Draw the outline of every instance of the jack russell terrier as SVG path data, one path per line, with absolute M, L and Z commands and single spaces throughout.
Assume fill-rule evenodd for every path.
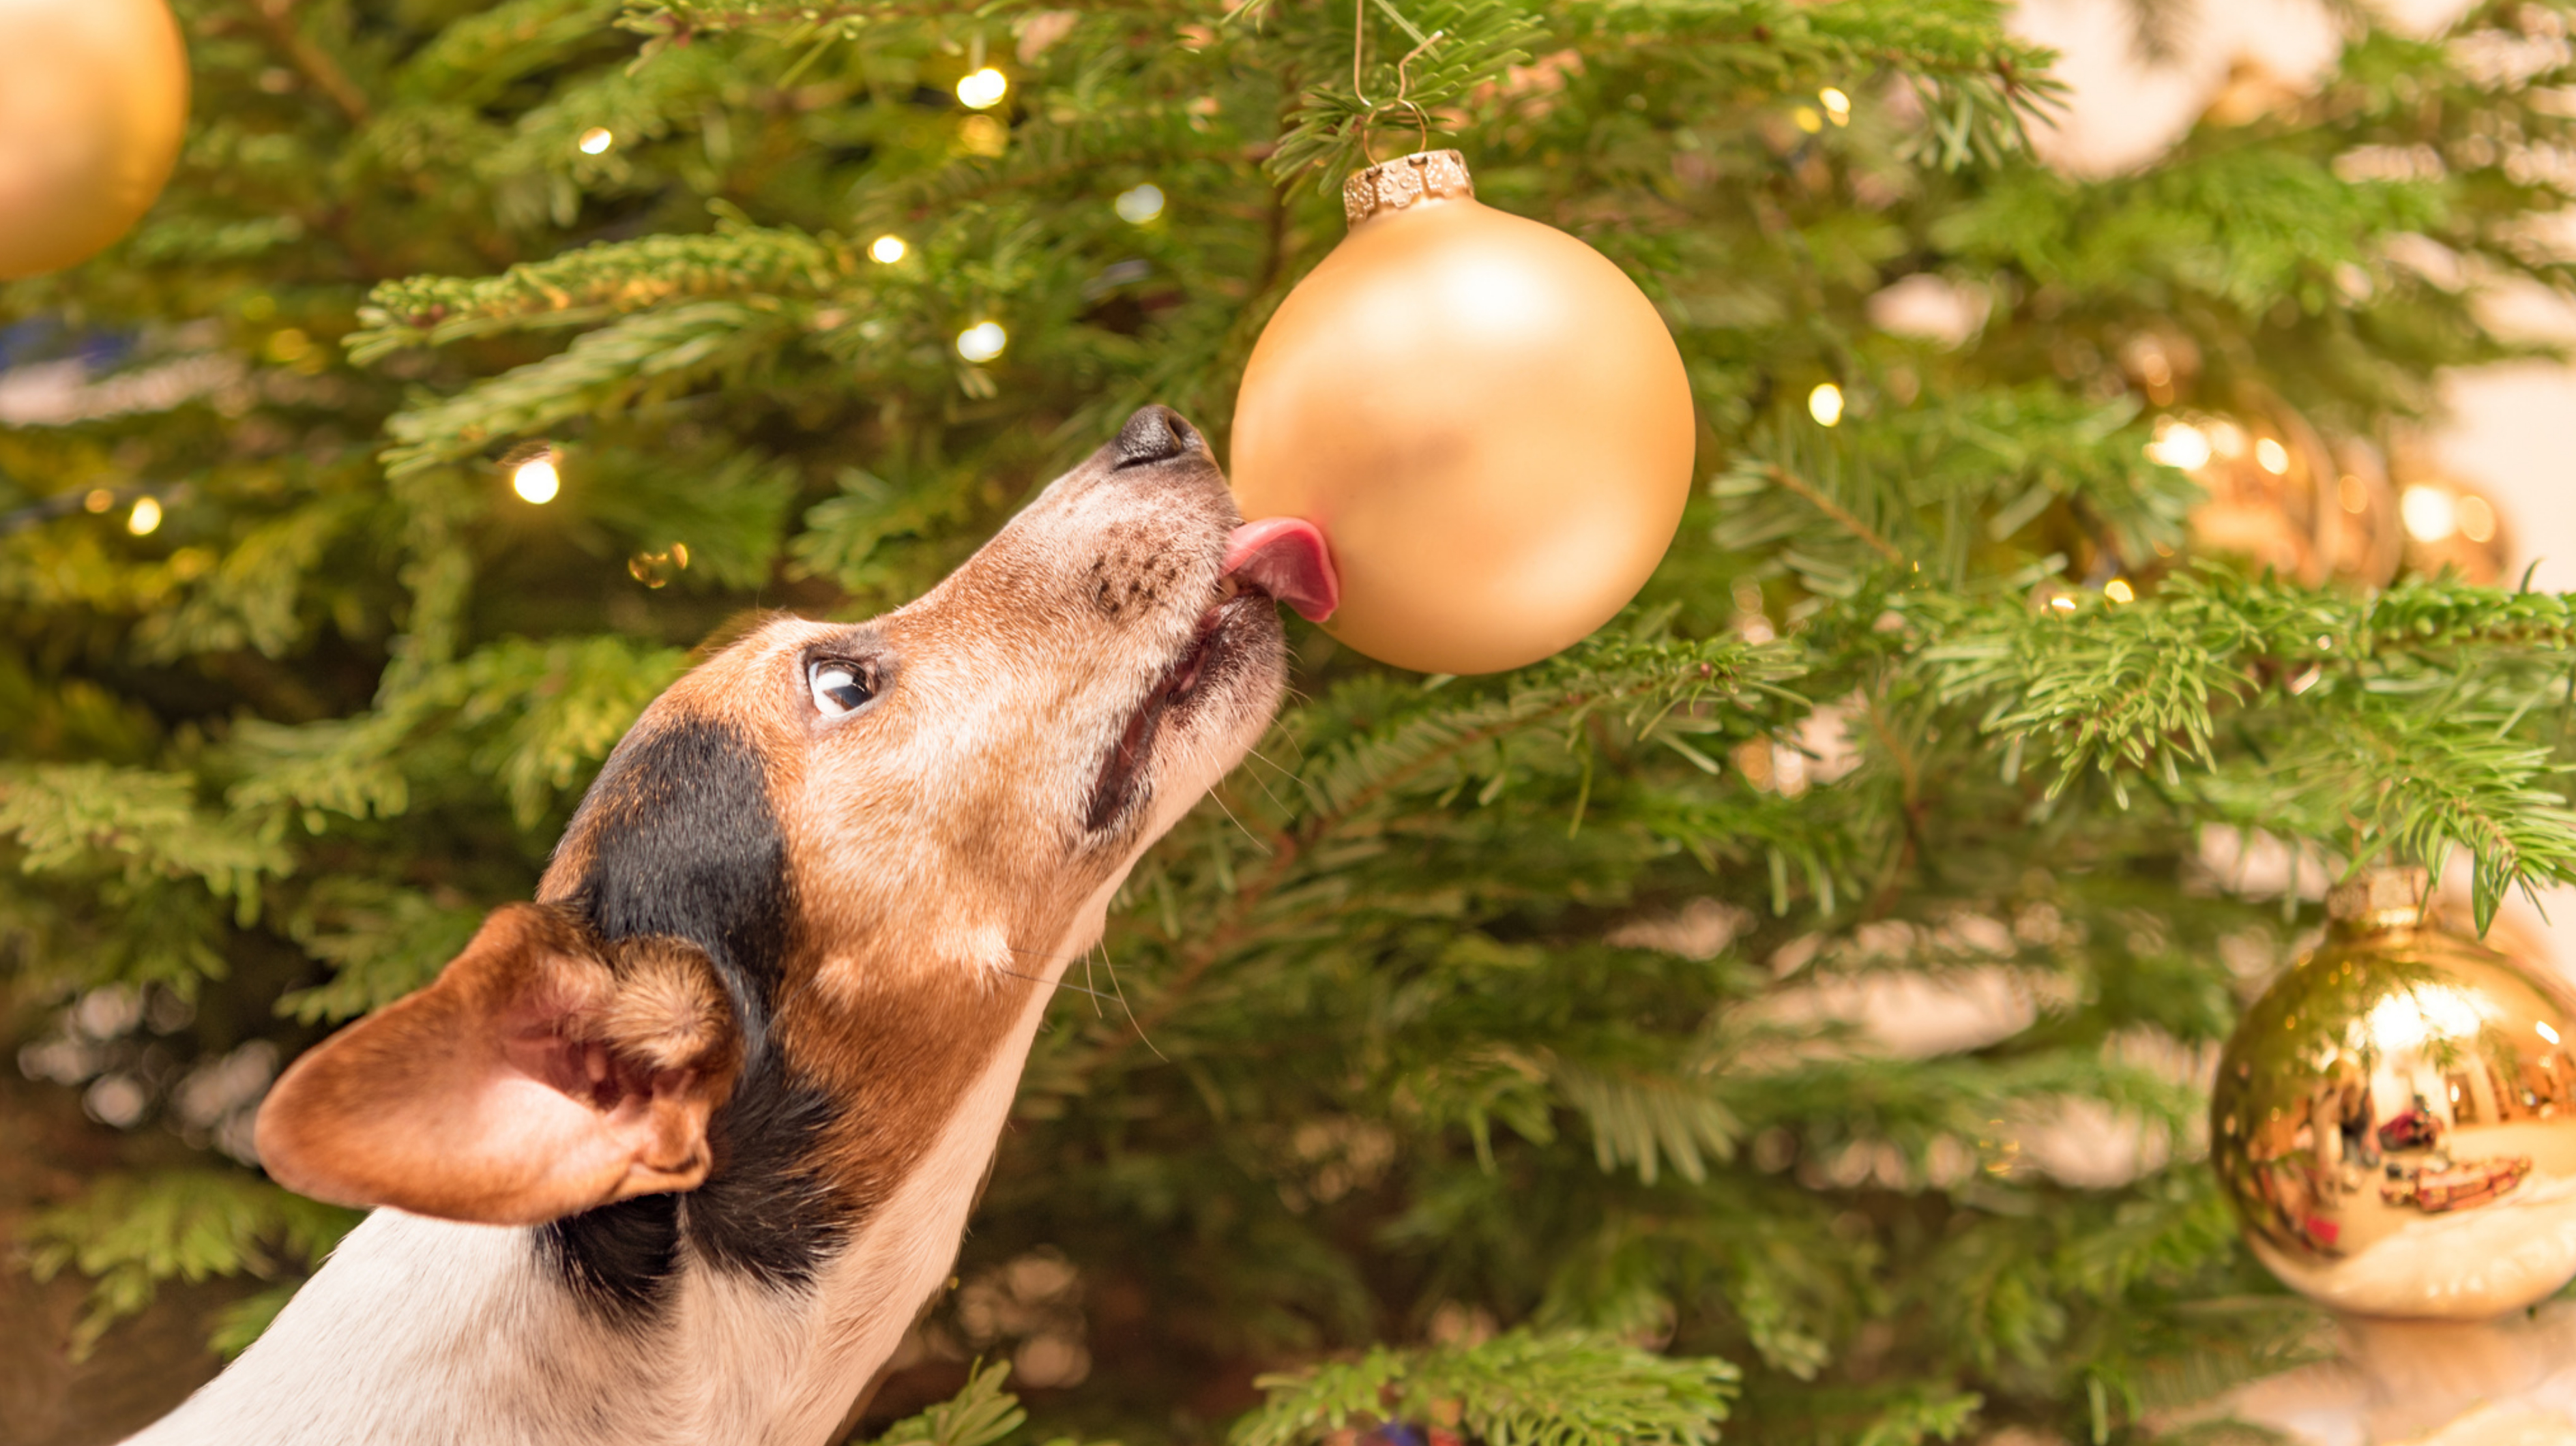
M 1331 564 L 1313 527 L 1281 519 L 1245 527 L 1206 445 L 1177 414 L 1148 406 L 926 596 L 855 626 L 776 617 L 701 663 L 649 706 L 602 767 L 529 903 L 500 907 L 433 984 L 335 1035 L 296 1061 L 262 1105 L 256 1140 L 271 1175 L 311 1197 L 375 1208 L 239 1361 L 135 1441 L 160 1446 L 526 1446 L 809 1446 L 826 1441 L 949 1273 L 1041 1015 L 1064 968 L 1102 934 L 1106 905 L 1139 856 L 1243 756 L 1269 723 L 1283 688 L 1283 635 L 1273 598 L 1318 616 L 1333 604 Z

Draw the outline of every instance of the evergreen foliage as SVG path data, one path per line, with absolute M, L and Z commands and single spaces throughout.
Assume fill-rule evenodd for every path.
M 1383 0 L 1349 4 L 950 6 L 903 0 L 181 0 L 198 90 L 181 173 L 140 230 L 81 269 L 0 286 L 0 364 L 61 383 L 0 431 L 0 961 L 67 1085 L 126 1070 L 186 1136 L 185 1083 L 260 1040 L 290 1050 L 429 979 L 489 908 L 524 896 L 597 762 L 701 640 L 755 605 L 861 617 L 921 590 L 1139 402 L 1169 401 L 1222 441 L 1238 370 L 1279 297 L 1340 238 L 1339 175 L 1428 133 L 1468 152 L 1484 200 L 1579 233 L 1628 269 L 1672 322 L 1699 401 L 1702 495 L 1638 607 L 1569 655 L 1501 679 L 1402 676 L 1296 626 L 1298 696 L 1254 759 L 1141 865 L 1039 1044 L 962 1273 L 1057 1249 L 1083 1273 L 1093 1374 L 1015 1404 L 997 1367 L 885 1439 L 969 1446 L 1062 1433 L 1289 1446 L 1391 1415 L 1513 1443 L 1952 1440 L 2016 1423 L 2108 1443 L 2303 1350 L 2314 1321 L 2251 1264 L 2190 1142 L 2204 1103 L 2189 1068 L 2315 911 L 2214 892 L 2199 861 L 2204 830 L 2264 830 L 2337 860 L 2473 858 L 2480 925 L 2517 880 L 2575 878 L 2568 600 L 2417 578 L 2376 596 L 2304 587 L 2190 551 L 2191 483 L 2143 455 L 2159 407 L 2293 408 L 2338 435 L 2381 440 L 2430 405 L 2435 370 L 2519 354 L 2479 320 L 2482 288 L 2576 285 L 2529 223 L 2570 199 L 2567 4 L 2488 0 L 2435 41 L 2397 36 L 2352 10 L 2344 59 L 2317 92 L 2244 124 L 2205 121 L 2155 165 L 2101 180 L 2054 174 L 2027 153 L 2059 92 L 1986 0 Z M 97 1279 L 91 1341 L 172 1277 L 276 1276 L 224 1329 L 243 1342 L 344 1225 L 211 1151 L 181 1168 L 107 1178 L 36 1227 L 35 1264 Z M 1894 1053 L 1835 1001 L 1907 985 L 1999 988 L 2023 1008 L 2001 1035 Z M 2135 1179 L 2065 1184 L 2031 1161 L 2033 1130 L 2062 1118 L 2134 1126 L 2148 1144 Z M 1985 319 L 1955 346 L 1873 328 L 1868 298 L 1920 274 L 1986 299 Z M 2201 358 L 2178 398 L 2150 399 L 2115 358 L 2149 331 Z M 564 479 L 546 507 L 512 497 L 508 467 L 544 444 Z M 1012 84 L 992 111 L 961 110 L 956 79 L 989 62 Z M 964 362 L 953 339 L 984 319 L 1008 329 L 999 358 Z M 1111 198 L 1150 183 L 1165 204 L 1132 223 Z M 1828 429 L 1803 404 L 1830 380 L 1848 411 Z

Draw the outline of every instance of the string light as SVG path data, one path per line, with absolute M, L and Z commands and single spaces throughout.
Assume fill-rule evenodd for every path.
M 1809 393 L 1807 404 L 1811 417 L 1819 424 L 1829 428 L 1837 425 L 1844 412 L 1844 397 L 1838 386 L 1832 383 L 1821 383 Z
M 1823 106 L 1827 117 L 1835 126 L 1848 126 L 1852 107 L 1850 97 L 1838 88 L 1828 87 L 1819 91 L 1819 99 Z
M 2158 424 L 2155 437 L 2144 450 L 2150 460 L 2162 465 L 2190 472 L 2210 462 L 2213 450 L 2210 438 L 2197 427 L 2168 419 Z
M 2255 448 L 2256 460 L 2263 470 L 2276 476 L 2285 475 L 2289 467 L 2289 455 L 2282 443 L 2273 438 L 2265 437 L 2257 441 Z
M 511 488 L 529 504 L 542 505 L 553 501 L 560 491 L 560 477 L 550 452 L 542 452 L 519 463 L 512 471 Z
M 901 261 L 908 253 L 908 244 L 900 237 L 889 233 L 878 237 L 869 245 L 868 252 L 871 259 L 880 264 L 890 265 Z
M 114 493 L 108 488 L 97 488 L 86 494 L 83 503 L 85 510 L 92 514 L 104 514 L 112 508 L 115 500 Z
M 989 109 L 1003 99 L 1008 89 L 1008 78 L 997 68 L 988 66 L 970 73 L 959 80 L 955 89 L 959 101 L 969 109 L 980 110 Z
M 1114 209 L 1119 216 L 1132 224 L 1143 225 L 1159 217 L 1165 208 L 1165 195 L 1156 185 L 1145 183 L 1123 192 L 1115 198 Z
M 577 143 L 578 149 L 584 154 L 596 156 L 605 153 L 613 146 L 615 138 L 613 132 L 603 127 L 592 127 L 582 133 Z
M 163 508 L 158 500 L 150 496 L 137 499 L 129 516 L 127 526 L 130 533 L 136 536 L 145 536 L 157 530 L 163 519 Z
M 2134 589 L 2128 581 L 2122 578 L 2113 578 L 2104 585 L 2104 595 L 2114 603 L 2125 604 L 2135 601 Z
M 2447 490 L 2429 485 L 2417 484 L 2405 488 L 2400 499 L 2401 518 L 2406 531 L 2417 540 L 2429 543 L 2444 540 L 2459 530 L 2456 501 Z
M 1003 327 L 993 321 L 985 320 L 968 327 L 957 336 L 955 344 L 958 354 L 968 362 L 980 364 L 998 357 L 1007 346 L 1007 335 Z

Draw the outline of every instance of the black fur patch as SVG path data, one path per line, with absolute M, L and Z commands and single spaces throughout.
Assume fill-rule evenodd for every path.
M 769 1037 L 791 928 L 783 839 L 757 755 L 746 740 L 725 725 L 684 720 L 620 744 L 587 795 L 570 832 L 589 831 L 593 858 L 570 904 L 605 942 L 654 933 L 685 938 L 705 949 L 730 995 L 742 1034 L 745 1058 L 734 1092 L 709 1124 L 714 1167 L 700 1190 L 620 1202 L 545 1226 L 541 1238 L 576 1290 L 618 1315 L 651 1308 L 675 1267 L 681 1237 L 710 1262 L 775 1284 L 802 1285 L 849 1230 L 806 1162 L 835 1109 L 828 1096 L 796 1077 Z

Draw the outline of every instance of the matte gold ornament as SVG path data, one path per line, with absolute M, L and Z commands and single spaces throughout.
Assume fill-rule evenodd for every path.
M 1345 183 L 1349 235 L 1282 303 L 1249 358 L 1234 417 L 1229 473 L 1246 518 L 1303 518 L 1320 528 L 1339 576 L 1339 605 L 1324 626 L 1347 645 L 1391 664 L 1439 673 L 1485 673 L 1537 662 L 1587 635 L 1631 600 L 1668 548 L 1689 491 L 1695 445 L 1691 395 L 1678 350 L 1654 306 L 1612 262 L 1566 232 L 1479 204 L 1459 153 L 1435 150 L 1368 168 Z
M 189 84 L 182 35 L 162 0 L 0 0 L 0 280 L 68 268 L 122 237 L 153 203 L 175 164 L 186 119 Z
M 2212 1159 L 2256 1255 L 2286 1283 L 2324 1305 L 2363 1317 L 2483 1320 L 2541 1301 L 2576 1276 L 2576 1060 L 2564 1043 L 2576 1034 L 2576 1000 L 2561 983 L 2494 950 L 2431 926 L 2419 911 L 2425 877 L 2420 870 L 2377 870 L 2336 891 L 2328 904 L 2333 920 L 2327 940 L 2267 990 L 2246 1015 L 2223 1054 L 2212 1102 Z

